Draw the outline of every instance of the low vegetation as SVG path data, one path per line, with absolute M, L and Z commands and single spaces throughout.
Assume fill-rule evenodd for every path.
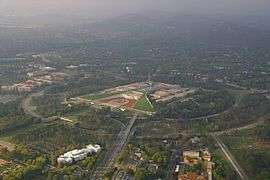
M 139 110 L 151 112 L 154 112 L 155 110 L 152 104 L 147 96 L 148 95 L 144 95 L 136 104 L 134 108 Z
M 259 126 L 254 129 L 238 131 L 230 135 L 226 135 L 222 136 L 224 143 L 228 146 L 230 150 L 248 175 L 253 179 L 265 179 L 265 180 L 270 178 L 270 154 L 269 149 L 270 145 L 270 134 L 269 136 L 270 129 L 270 125 L 268 121 L 266 125 Z
M 226 91 L 211 91 L 201 90 L 196 93 L 190 97 L 184 100 L 176 100 L 168 105 L 164 104 L 160 104 L 160 114 L 166 117 L 173 118 L 194 118 L 211 115 L 222 112 L 233 106 L 234 102 L 234 98 Z

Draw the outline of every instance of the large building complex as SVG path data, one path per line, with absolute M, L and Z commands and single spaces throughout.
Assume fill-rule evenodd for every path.
M 206 149 L 200 149 L 202 150 L 195 151 L 193 150 L 183 151 L 182 158 L 183 162 L 182 165 L 177 165 L 175 171 L 176 174 L 178 174 L 178 180 L 212 180 L 212 168 L 213 164 L 211 161 L 211 156 L 210 152 Z M 190 167 L 200 164 L 200 169 L 196 171 L 184 171 L 186 165 L 186 167 Z
M 66 153 L 62 155 L 57 158 L 57 162 L 60 164 L 71 164 L 71 163 L 79 161 L 84 159 L 89 155 L 97 154 L 97 153 L 101 151 L 101 146 L 99 145 L 93 145 L 89 144 L 86 148 L 81 149 L 77 149 L 67 152 Z
M 37 88 L 42 86 L 44 85 L 48 85 L 56 83 L 63 82 L 67 75 L 63 73 L 53 73 L 45 75 L 36 77 L 30 77 L 33 79 L 27 81 L 11 85 L 0 86 L 2 87 L 0 88 L 2 91 L 11 92 L 17 91 L 18 92 L 30 92 Z M 32 76 L 32 74 L 28 74 L 28 76 Z

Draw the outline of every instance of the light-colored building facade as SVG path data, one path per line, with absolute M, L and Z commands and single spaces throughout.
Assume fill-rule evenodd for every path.
M 71 164 L 71 163 L 79 161 L 84 159 L 89 155 L 97 154 L 97 153 L 101 151 L 101 146 L 99 145 L 93 145 L 89 144 L 86 148 L 81 149 L 77 149 L 67 152 L 66 153 L 62 155 L 57 158 L 57 162 L 60 164 Z

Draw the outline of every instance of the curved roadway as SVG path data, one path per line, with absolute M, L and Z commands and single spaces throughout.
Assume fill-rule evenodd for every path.
M 42 119 L 43 117 L 35 112 L 35 107 L 31 105 L 31 102 L 32 98 L 37 97 L 43 96 L 44 95 L 44 91 L 40 91 L 40 92 L 33 93 L 28 96 L 27 98 L 22 101 L 22 109 L 24 110 L 25 114 L 27 114 L 36 118 Z

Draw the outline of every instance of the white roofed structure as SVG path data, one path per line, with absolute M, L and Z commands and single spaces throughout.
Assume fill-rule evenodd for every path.
M 77 149 L 67 152 L 66 153 L 62 155 L 57 158 L 57 162 L 60 164 L 71 164 L 71 163 L 79 161 L 85 159 L 88 155 L 92 155 L 97 153 L 101 151 L 101 146 L 99 145 L 93 145 L 89 144 L 86 148 L 81 149 Z

